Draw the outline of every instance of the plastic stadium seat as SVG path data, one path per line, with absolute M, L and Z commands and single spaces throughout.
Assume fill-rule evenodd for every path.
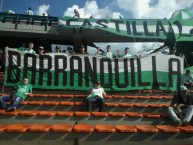
M 98 132 L 116 132 L 115 126 L 111 125 L 95 125 L 95 131 Z
M 38 115 L 43 116 L 56 116 L 54 115 L 58 112 L 54 111 L 40 111 Z
M 91 112 L 92 116 L 99 117 L 107 117 L 108 116 L 108 112 L 92 112 L 92 114 Z
M 67 106 L 73 106 L 74 104 L 74 102 L 66 101 L 62 101 L 58 104 L 60 105 Z
M 142 92 L 149 93 L 153 92 L 151 91 L 153 90 L 142 90 Z
M 10 125 L 6 124 L 0 124 L 0 132 L 4 132 L 2 131 L 6 130 L 6 128 Z
M 152 92 L 160 93 L 164 91 L 161 90 L 152 90 Z
M 193 132 L 193 126 L 189 125 L 190 126 L 180 126 L 176 127 L 181 131 L 179 132 Z
M 136 125 L 136 127 L 140 133 L 141 132 L 154 133 L 159 132 L 159 131 L 155 126 L 151 125 Z
M 118 106 L 123 107 L 133 107 L 133 105 L 134 104 L 125 102 L 122 102 L 118 103 Z
M 125 98 L 124 97 L 123 95 L 112 95 L 112 98 L 121 99 Z
M 162 108 L 163 107 L 167 108 L 170 107 L 170 104 L 162 104 Z
M 19 115 L 28 116 L 34 116 L 38 114 L 39 112 L 40 111 L 32 110 L 22 110 L 19 114 Z
M 173 97 L 171 96 L 162 96 L 161 95 L 162 99 L 172 100 Z
M 119 117 L 124 117 L 125 115 L 125 113 L 123 112 L 110 112 L 109 111 L 108 116 Z
M 73 96 L 76 98 L 86 98 L 87 96 L 88 95 L 77 94 Z
M 3 110 L 4 111 L 0 113 L 3 115 L 7 115 L 10 116 L 8 115 L 13 116 L 14 114 L 14 116 L 19 114 L 21 111 L 20 110 L 16 110 L 12 112 L 7 112 Z
M 149 96 L 150 99 L 154 99 L 158 100 L 162 99 L 162 96 Z
M 162 104 L 157 104 L 151 103 L 153 104 L 147 104 L 148 107 L 157 108 L 161 108 L 162 106 Z
M 159 114 L 155 113 L 148 112 L 146 113 L 142 113 L 143 117 L 154 118 L 159 118 L 161 116 Z
M 140 113 L 136 112 L 125 112 L 125 115 L 128 117 L 142 117 L 144 116 Z
M 149 96 L 137 96 L 137 99 L 149 99 Z
M 72 111 L 59 111 L 55 114 L 58 116 L 69 116 L 67 117 L 73 116 L 74 112 Z
M 141 107 L 146 108 L 147 106 L 147 104 L 141 103 L 133 103 L 133 107 Z
M 137 132 L 137 128 L 135 126 L 127 125 L 116 125 L 115 130 L 116 128 L 116 132 L 133 132 L 133 133 Z
M 44 103 L 44 101 L 28 101 L 28 105 L 43 105 Z
M 110 107 L 118 107 L 118 103 L 111 102 L 107 102 L 106 101 L 105 106 Z
M 73 125 L 69 124 L 55 124 L 51 127 L 50 131 L 57 132 L 71 132 L 73 127 Z
M 169 114 L 167 113 L 157 113 L 161 116 L 159 117 L 165 117 L 163 118 L 168 117 L 169 117 Z
M 33 98 L 34 97 L 48 97 L 48 94 L 31 94 Z
M 59 105 L 59 102 L 57 101 L 44 101 L 43 105 L 47 105 L 54 106 Z
M 48 94 L 48 97 L 58 98 L 61 97 L 61 94 Z
M 91 115 L 90 112 L 85 112 L 78 111 L 74 112 L 75 117 L 76 116 L 83 117 L 84 116 L 85 117 L 89 117 Z
M 131 99 L 137 99 L 138 96 L 135 96 L 125 95 L 124 98 Z
M 75 107 L 76 106 L 80 106 L 85 105 L 85 102 L 74 102 Z
M 29 129 L 29 131 L 34 132 L 48 132 L 52 126 L 53 125 L 47 124 L 32 124 Z
M 173 132 L 178 133 L 179 131 L 179 130 L 176 126 L 166 125 L 156 125 L 156 128 L 160 129 L 159 130 L 159 132 Z
M 107 95 L 103 98 L 108 99 L 112 98 L 112 96 L 111 95 Z
M 75 95 L 67 94 L 61 94 L 61 97 L 66 98 L 73 98 L 74 96 Z
M 74 124 L 73 131 L 76 132 L 86 132 L 90 133 L 94 131 L 94 126 L 90 124 L 76 124 L 75 126 Z
M 13 124 L 9 126 L 6 128 L 7 133 L 8 132 L 21 132 L 19 133 L 25 132 L 29 129 L 30 125 L 28 124 Z
M 28 101 L 22 101 L 21 100 L 20 105 L 26 105 L 30 102 Z

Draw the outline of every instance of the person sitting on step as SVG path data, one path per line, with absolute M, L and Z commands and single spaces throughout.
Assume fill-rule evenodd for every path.
M 94 82 L 93 85 L 93 87 L 90 92 L 92 93 L 87 97 L 85 103 L 86 101 L 86 105 L 87 111 L 91 112 L 92 111 L 92 107 L 93 103 L 96 103 L 97 104 L 99 108 L 99 112 L 103 111 L 104 107 L 104 101 L 105 103 L 104 98 L 106 95 L 106 94 L 103 88 L 101 87 L 99 82 Z
M 184 86 L 180 86 L 180 87 L 177 94 L 173 97 L 170 107 L 168 109 L 169 114 L 174 121 L 178 126 L 184 125 L 185 126 L 189 125 L 189 123 L 193 115 L 193 99 L 192 95 L 188 92 L 188 89 Z
M 3 109 L 7 111 L 7 112 L 11 112 L 15 110 L 17 110 L 15 109 L 19 106 L 20 102 L 24 100 L 27 96 L 27 95 L 32 94 L 32 88 L 31 84 L 28 84 L 28 78 L 24 78 L 22 83 L 18 83 L 16 87 L 16 91 L 10 95 L 7 95 L 0 97 L 1 109 Z M 6 103 L 7 102 L 11 102 L 10 107 L 7 108 Z

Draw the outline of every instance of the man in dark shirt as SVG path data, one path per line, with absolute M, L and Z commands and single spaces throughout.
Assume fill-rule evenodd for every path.
M 170 107 L 168 109 L 169 114 L 174 121 L 176 122 L 178 126 L 182 125 L 186 126 L 190 124 L 189 123 L 193 115 L 193 98 L 191 94 L 189 92 L 188 94 L 188 89 L 184 86 L 180 86 L 180 87 L 177 94 L 173 97 Z

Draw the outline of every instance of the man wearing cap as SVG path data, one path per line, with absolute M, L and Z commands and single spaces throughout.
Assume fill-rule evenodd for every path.
M 44 49 L 41 45 L 38 50 L 39 55 L 43 55 L 44 53 Z
M 170 107 L 168 109 L 169 114 L 174 121 L 178 126 L 184 125 L 185 126 L 189 125 L 189 123 L 193 115 L 193 99 L 192 95 L 188 92 L 188 89 L 184 86 L 180 86 L 180 87 L 177 94 L 173 97 Z
M 105 91 L 104 90 L 100 85 L 100 82 L 94 82 L 93 85 L 93 87 L 90 92 L 91 92 L 90 94 L 86 99 L 86 105 L 87 111 L 90 111 L 88 112 L 92 111 L 92 107 L 93 103 L 96 103 L 97 104 L 99 108 L 99 112 L 103 111 L 104 107 L 104 98 L 106 95 Z

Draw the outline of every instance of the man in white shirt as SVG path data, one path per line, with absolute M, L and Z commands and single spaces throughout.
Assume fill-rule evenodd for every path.
M 192 87 L 193 85 L 193 79 L 190 73 L 190 71 L 191 70 L 187 69 L 185 74 L 184 77 L 184 85 L 188 87 Z
M 33 15 L 33 12 L 30 6 L 27 11 L 26 10 L 27 15 Z
M 33 50 L 34 44 L 31 42 L 28 43 L 28 48 L 26 48 L 22 50 L 19 51 L 24 51 L 26 53 L 36 54 L 37 53 Z
M 111 51 L 111 46 L 109 44 L 106 48 L 107 51 L 105 52 L 104 53 L 105 56 L 109 58 L 113 58 L 113 53 Z
M 97 104 L 99 108 L 99 112 L 103 111 L 104 107 L 104 101 L 105 103 L 104 98 L 106 95 L 106 94 L 103 88 L 101 87 L 99 82 L 94 82 L 93 84 L 93 88 L 91 89 L 90 94 L 86 99 L 86 105 L 87 111 L 90 111 L 88 112 L 92 111 L 92 107 L 93 103 L 96 103 Z
M 133 55 L 129 54 L 129 48 L 127 46 L 124 51 L 125 51 L 124 55 L 121 57 L 126 58 L 131 58 L 132 56 Z

